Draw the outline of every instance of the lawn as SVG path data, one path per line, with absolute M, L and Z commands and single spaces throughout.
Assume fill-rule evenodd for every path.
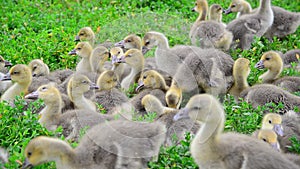
M 194 0 L 184 0 L 178 1 L 174 0 L 164 1 L 139 0 L 125 1 L 118 0 L 84 1 L 41 1 L 15 0 L 11 1 L 2 1 L 0 16 L 1 21 L 0 34 L 0 55 L 14 64 L 22 63 L 27 65 L 32 59 L 39 58 L 49 65 L 51 70 L 70 68 L 74 69 L 78 58 L 67 54 L 76 44 L 73 39 L 81 27 L 90 26 L 97 34 L 98 42 L 110 41 L 115 42 L 119 41 L 129 34 L 133 33 L 142 36 L 148 31 L 152 30 L 164 33 L 169 40 L 171 46 L 178 44 L 191 44 L 188 35 L 191 24 L 195 21 L 197 14 L 190 11 L 194 4 Z M 40 135 L 52 136 L 56 133 L 49 132 L 37 123 L 38 116 L 32 113 L 39 105 L 44 104 L 40 101 L 34 102 L 27 110 L 23 110 L 24 101 L 19 97 L 14 108 L 0 102 L 0 146 L 8 149 L 10 156 L 9 163 L 5 168 L 20 168 L 19 162 L 24 160 L 23 151 L 30 139 Z M 283 52 L 300 47 L 300 28 L 295 33 L 282 39 L 274 38 L 272 43 L 264 38 L 257 38 L 250 49 L 245 51 L 235 50 L 229 52 L 234 59 L 241 57 L 248 58 L 251 62 L 251 71 L 248 80 L 251 85 L 256 83 L 259 75 L 265 72 L 254 68 L 255 63 L 259 60 L 263 52 L 271 50 L 278 50 Z M 249 134 L 260 127 L 260 122 L 262 118 L 262 112 L 268 108 L 264 106 L 254 109 L 248 104 L 244 102 L 238 104 L 234 103 L 232 97 L 228 96 L 223 106 L 226 112 L 225 130 Z M 189 143 L 192 138 L 188 134 L 185 141 L 174 147 L 162 148 L 158 162 L 149 164 L 149 168 L 197 168 L 188 151 Z M 299 0 L 273 0 L 271 4 L 293 11 L 300 11 Z M 231 0 L 210 0 L 208 4 L 218 3 L 227 9 Z M 288 69 L 281 75 L 295 75 L 300 76 L 299 72 Z M 228 22 L 236 17 L 234 13 L 223 17 L 223 22 Z M 54 163 L 42 165 L 36 168 L 55 168 Z M 253 8 L 258 6 L 259 1 L 251 2 Z M 268 111 L 276 112 L 276 107 Z M 146 55 L 153 56 L 153 51 Z

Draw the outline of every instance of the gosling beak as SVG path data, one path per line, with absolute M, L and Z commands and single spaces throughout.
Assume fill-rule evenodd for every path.
M 143 55 L 145 55 L 150 49 L 145 46 L 144 47 L 143 45 L 142 50 Z
M 97 89 L 99 89 L 99 85 L 98 87 L 95 83 L 90 83 L 90 90 Z
M 142 80 L 141 79 L 138 83 L 138 85 L 135 90 L 135 92 L 137 92 L 138 93 L 140 89 L 142 89 L 144 86 L 144 84 Z
M 70 55 L 76 55 L 76 49 L 74 49 L 72 50 L 67 54 Z
M 275 124 L 273 127 L 273 129 L 276 133 L 277 135 L 282 136 L 284 135 L 283 129 L 281 125 L 279 124 Z
M 33 168 L 33 166 L 29 161 L 27 157 L 22 165 L 22 169 Z
M 11 80 L 11 78 L 10 73 L 5 74 L 2 78 L 1 81 L 6 81 Z
M 125 58 L 125 56 L 123 54 L 121 57 L 117 59 L 116 63 L 126 63 Z
M 177 121 L 181 119 L 188 118 L 189 118 L 189 114 L 187 113 L 189 113 L 189 109 L 187 108 L 184 108 L 180 109 L 178 113 L 173 117 L 173 121 Z
M 223 10 L 223 13 L 227 15 L 228 14 L 232 13 L 230 6 L 228 9 Z
M 196 12 L 196 8 L 195 10 L 196 7 L 194 7 L 190 10 L 193 12 Z
M 119 47 L 124 48 L 125 44 L 125 41 L 123 40 L 120 41 L 114 44 L 116 46 L 114 47 Z
M 35 92 L 30 93 L 25 96 L 25 99 L 38 99 L 38 95 L 39 97 L 38 91 L 33 91 Z
M 3 66 L 6 67 L 12 66 L 12 63 L 8 61 L 4 60 L 5 65 Z
M 274 143 L 270 143 L 272 148 L 279 152 L 280 152 L 280 146 L 278 142 Z
M 263 60 L 261 60 L 255 64 L 255 68 L 262 69 L 264 69 L 264 64 Z
M 80 41 L 80 37 L 77 35 L 76 34 L 74 42 L 79 42 Z

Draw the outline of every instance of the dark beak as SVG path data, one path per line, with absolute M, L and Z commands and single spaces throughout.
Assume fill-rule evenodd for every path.
M 135 92 L 137 92 L 138 93 L 140 89 L 142 89 L 144 86 L 144 84 L 142 80 L 141 79 L 138 83 L 138 85 L 135 90 Z
M 277 135 L 282 136 L 284 135 L 284 132 L 282 126 L 279 124 L 275 124 L 273 127 L 273 129 L 276 133 Z
M 2 81 L 6 81 L 11 80 L 11 77 L 9 73 L 5 74 L 1 80 Z
M 111 59 L 112 64 L 118 63 L 118 59 L 117 56 L 113 55 L 112 54 Z
M 145 46 L 144 47 L 143 45 L 142 50 L 143 55 L 145 55 L 150 49 Z
M 74 49 L 72 50 L 67 54 L 70 55 L 76 55 L 76 49 Z
M 280 152 L 280 146 L 278 142 L 274 143 L 270 143 L 272 148 L 279 152 Z
M 99 89 L 99 85 L 98 87 L 95 83 L 90 83 L 90 90 L 95 89 Z
M 23 164 L 22 165 L 22 169 L 33 168 L 33 165 L 29 162 L 30 161 L 26 158 Z
M 74 41 L 75 42 L 79 42 L 80 40 L 80 38 L 77 34 Z
M 5 65 L 3 66 L 7 67 L 12 66 L 12 63 L 8 61 L 4 60 Z
M 117 48 L 118 47 L 124 48 L 125 42 L 126 41 L 122 40 L 121 41 L 114 44 Z
M 118 59 L 117 59 L 116 63 L 126 63 L 124 54 L 123 56 L 122 56 Z
M 189 109 L 187 108 L 183 108 L 181 109 L 180 109 L 178 113 L 173 117 L 173 121 L 177 121 L 181 119 L 188 118 L 189 118 Z
M 255 68 L 262 69 L 264 69 L 264 64 L 263 60 L 261 60 L 255 64 Z
M 25 99 L 38 99 L 38 95 L 39 97 L 38 91 L 33 91 L 35 92 L 30 93 L 25 96 Z
M 228 14 L 232 13 L 230 6 L 228 9 L 224 10 L 223 9 L 223 13 L 227 15 Z

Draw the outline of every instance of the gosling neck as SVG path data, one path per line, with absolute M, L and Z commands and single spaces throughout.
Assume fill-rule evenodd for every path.
M 242 7 L 242 9 L 239 13 L 239 16 L 246 14 L 248 14 L 252 12 L 252 8 L 250 4 L 246 1 L 242 1 L 241 3 Z
M 247 81 L 247 76 L 239 75 L 234 75 L 234 86 L 241 90 L 245 89 L 249 87 L 249 85 Z
M 169 45 L 168 40 L 165 36 L 166 35 L 161 34 L 157 34 L 156 33 L 155 38 L 158 42 L 157 49 L 161 49 L 166 50 L 164 49 L 169 49 Z
M 265 15 L 271 12 L 272 12 L 271 5 L 271 0 L 260 0 L 260 6 L 258 10 L 259 12 L 259 14 L 265 14 Z
M 121 83 L 121 87 L 127 90 L 129 89 L 130 85 L 132 85 L 134 83 L 136 76 L 137 76 L 142 73 L 144 63 L 141 67 L 141 65 L 137 65 L 133 67 L 132 68 L 130 74 L 123 79 Z
M 84 94 L 81 92 L 70 91 L 73 93 L 71 95 L 72 99 L 71 99 L 77 109 L 83 109 L 91 111 L 96 111 L 96 105 L 90 100 L 84 97 Z
M 279 78 L 280 75 L 282 71 L 282 67 L 284 66 L 280 65 L 282 66 L 272 68 L 270 69 L 265 73 L 258 78 L 262 79 L 263 82 L 266 83 L 272 82 L 278 78 Z
M 207 16 L 208 8 L 208 6 L 207 1 L 202 1 L 200 7 L 201 5 L 201 9 L 199 11 L 199 15 L 196 21 L 196 22 L 205 21 Z

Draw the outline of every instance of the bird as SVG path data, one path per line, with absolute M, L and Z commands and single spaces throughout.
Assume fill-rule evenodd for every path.
M 4 57 L 0 55 L 0 77 L 1 79 L 7 74 L 9 70 L 8 67 L 12 66 L 11 62 L 8 61 L 3 58 Z M 11 88 L 12 84 L 11 80 L 6 80 L 4 81 L 0 81 L 0 97 L 10 86 Z
M 295 106 L 296 107 L 300 108 L 300 97 L 297 96 L 292 94 L 287 91 L 286 91 L 281 88 L 271 84 L 258 84 L 260 85 L 255 85 L 249 88 L 244 90 L 240 95 L 241 99 L 242 97 L 246 102 L 251 103 L 251 105 L 255 108 L 260 105 L 260 106 L 265 105 L 268 103 L 273 103 L 277 105 L 281 103 L 283 104 L 283 107 L 279 107 L 278 109 L 278 113 L 283 114 L 289 110 L 293 110 Z
M 9 70 L 9 72 L 2 78 L 2 82 L 4 80 L 12 80 L 14 83 L 11 87 L 7 89 L 1 97 L 1 101 L 3 101 L 12 102 L 15 98 L 16 96 L 21 95 L 22 92 L 25 96 L 28 92 L 28 89 L 32 81 L 32 74 L 30 68 L 26 65 L 22 64 L 18 64 L 14 66 Z
M 109 41 L 105 41 L 104 43 L 98 44 L 96 42 L 96 36 L 94 32 L 91 27 L 85 27 L 81 28 L 75 37 L 75 42 L 83 41 L 87 41 L 93 48 L 95 48 L 99 46 L 105 46 L 103 47 L 109 48 L 113 46 L 113 43 Z
M 272 26 L 268 29 L 264 35 L 267 39 L 268 38 L 271 42 L 274 36 L 281 38 L 282 38 L 286 36 L 295 32 L 300 24 L 300 13 L 298 12 L 291 12 L 280 7 L 276 6 L 271 6 L 272 10 L 274 14 L 274 20 Z M 232 0 L 232 1 L 229 7 L 229 8 L 223 13 L 228 14 L 232 12 L 238 12 L 237 17 L 237 18 L 241 16 L 247 14 L 254 13 L 259 9 L 257 8 L 253 10 L 251 6 L 247 1 L 243 0 Z
M 144 109 L 144 106 L 142 106 L 141 101 L 144 96 L 148 94 L 151 94 L 155 96 L 160 100 L 163 105 L 166 105 L 165 99 L 165 95 L 166 91 L 170 88 L 166 85 L 165 79 L 164 79 L 161 74 L 154 70 L 147 70 L 141 74 L 140 78 L 138 82 L 138 85 L 135 90 L 137 93 L 135 96 L 130 99 L 130 103 L 134 106 L 136 111 L 140 114 L 144 115 L 147 113 Z
M 77 55 L 81 57 L 81 59 L 77 65 L 76 68 L 76 72 L 82 73 L 91 72 L 92 72 L 92 67 L 90 61 L 90 57 L 93 49 L 91 45 L 87 42 L 80 42 L 75 46 L 76 47 L 67 54 L 72 55 Z
M 116 74 L 118 78 L 118 82 L 119 80 L 120 82 L 130 73 L 131 69 L 127 64 L 122 64 L 118 63 L 118 61 L 124 54 L 123 49 L 119 47 L 114 47 L 110 49 L 111 60 L 112 64 L 113 65 L 111 70 L 113 70 Z
M 216 48 L 224 50 L 228 50 L 230 47 L 232 40 L 233 36 L 232 33 L 226 30 L 224 25 L 218 21 L 210 20 L 206 20 L 207 15 L 208 11 L 208 4 L 206 0 L 197 0 L 195 4 L 195 7 L 191 10 L 198 12 L 199 16 L 192 26 L 190 30 L 189 36 L 193 45 L 198 46 L 202 48 Z M 214 9 L 213 11 L 212 9 L 211 14 L 214 13 Z M 222 7 L 221 10 L 222 12 Z
M 112 65 L 110 61 L 108 61 L 109 57 L 109 50 L 103 46 L 99 46 L 99 47 L 94 48 L 91 53 L 90 56 L 89 61 L 90 59 L 90 64 L 92 69 L 90 70 L 93 72 L 97 72 L 95 73 L 100 74 L 106 70 L 110 70 L 112 67 Z
M 233 48 L 238 47 L 236 48 L 240 48 L 243 50 L 247 50 L 251 48 L 251 44 L 253 41 L 255 36 L 260 37 L 264 35 L 268 29 L 272 26 L 274 18 L 274 16 L 273 12 L 271 8 L 271 0 L 260 0 L 260 6 L 256 12 L 251 14 L 244 15 L 235 19 L 228 23 L 226 29 L 231 32 L 232 32 L 233 36 Z
M 44 63 L 41 59 L 34 59 L 33 61 L 32 59 L 28 65 L 30 68 L 32 72 L 32 76 L 34 77 L 45 76 L 50 74 L 50 71 L 48 65 Z
M 190 119 L 182 119 L 177 121 L 173 121 L 173 118 L 179 110 L 167 107 L 165 107 L 157 97 L 151 94 L 147 94 L 142 98 L 141 102 L 148 114 L 149 113 L 156 113 L 156 120 L 154 121 L 158 121 L 166 125 L 167 132 L 166 137 L 166 139 L 164 145 L 167 146 L 173 146 L 175 145 L 185 138 L 185 136 L 186 132 L 190 132 L 192 134 L 196 134 L 200 127 L 200 124 L 199 124 L 195 122 Z
M 251 70 L 250 67 L 250 62 L 248 59 L 244 58 L 238 58 L 234 63 L 233 69 L 233 73 L 234 83 L 233 85 L 228 92 L 230 94 L 234 96 L 236 101 L 238 101 L 239 96 L 242 91 L 250 87 L 247 81 L 247 79 L 249 75 Z
M 263 83 L 270 83 L 285 89 L 286 90 L 292 93 L 300 91 L 300 77 L 293 76 L 289 76 L 279 77 L 282 72 L 283 68 L 283 62 L 281 57 L 279 53 L 274 51 L 269 51 L 264 53 L 261 57 L 260 61 L 256 63 L 255 67 L 259 69 L 268 69 L 268 71 L 261 75 L 259 78 L 262 82 Z
M 27 168 L 51 161 L 55 161 L 57 169 L 63 169 L 67 168 L 78 169 L 83 168 L 88 169 L 101 168 L 105 169 L 122 168 L 126 169 L 139 168 L 146 168 L 148 161 L 152 160 L 152 157 L 158 156 L 159 150 L 165 138 L 166 129 L 163 125 L 157 122 L 153 123 L 146 123 L 127 121 L 112 121 L 96 125 L 87 131 L 87 132 L 80 141 L 77 147 L 73 149 L 69 144 L 64 141 L 57 138 L 53 138 L 44 136 L 39 136 L 31 140 L 27 145 L 24 152 L 26 158 L 23 164 L 22 168 Z M 98 134 L 100 130 L 102 134 Z
M 67 92 L 70 99 L 73 102 L 76 109 L 80 109 L 92 111 L 97 111 L 96 105 L 92 100 L 88 99 L 84 96 L 84 93 L 90 90 L 97 89 L 99 89 L 99 86 L 89 80 L 89 78 L 84 75 L 79 73 L 75 73 L 71 78 L 68 83 Z
M 257 136 L 256 138 L 265 142 L 269 144 L 271 144 L 269 145 L 277 151 L 280 152 L 280 144 L 278 142 L 277 138 L 277 134 L 272 130 L 264 129 L 260 129 L 262 130 L 258 130 Z
M 223 21 L 222 23 L 222 18 L 223 10 L 222 6 L 219 4 L 212 4 L 209 9 L 208 20 L 213 21 L 215 21 L 222 24 L 225 28 L 227 26 Z
M 220 103 L 214 96 L 207 94 L 199 94 L 192 97 L 184 108 L 179 111 L 174 117 L 174 121 L 185 118 L 190 118 L 201 123 L 201 127 L 192 141 L 190 147 L 191 156 L 201 169 L 228 169 L 253 168 L 257 169 L 272 168 L 279 168 L 277 169 L 286 168 L 295 169 L 300 167 L 291 162 L 280 153 L 273 149 L 268 144 L 250 136 L 233 132 L 224 132 L 225 114 L 223 107 Z
M 116 107 L 121 106 L 124 104 L 129 104 L 130 107 L 130 105 L 128 102 L 129 100 L 127 96 L 122 92 L 118 89 L 116 88 L 119 84 L 117 76 L 115 72 L 111 70 L 107 70 L 102 73 L 97 80 L 96 84 L 100 88 L 96 90 L 94 94 L 90 99 L 94 102 L 102 106 L 102 107 L 106 112 L 106 114 L 114 114 L 116 110 L 115 109 Z
M 46 106 L 39 113 L 41 116 L 38 122 L 48 130 L 52 131 L 56 130 L 58 126 L 62 126 L 63 130 L 63 134 L 67 140 L 78 140 L 80 135 L 80 130 L 87 127 L 91 127 L 95 125 L 109 120 L 113 120 L 114 117 L 98 113 L 97 112 L 85 109 L 79 109 L 69 110 L 63 113 L 62 112 L 63 105 L 61 93 L 60 92 L 53 83 L 48 84 L 40 86 L 37 91 L 31 93 L 25 96 L 25 98 L 39 98 L 43 100 Z
M 12 66 L 12 63 L 4 59 L 2 55 L 0 55 L 0 73 L 6 74 L 7 72 L 8 74 L 9 69 L 7 68 Z

